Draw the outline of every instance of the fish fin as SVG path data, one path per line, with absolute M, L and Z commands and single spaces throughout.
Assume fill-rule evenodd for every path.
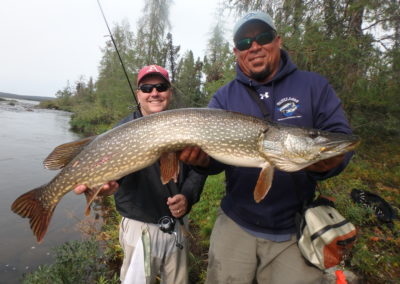
M 77 154 L 81 152 L 84 147 L 96 138 L 96 136 L 92 136 L 80 140 L 67 143 L 57 146 L 46 158 L 43 163 L 45 167 L 50 170 L 57 170 L 62 168 L 68 164 Z
M 268 166 L 262 168 L 253 194 L 254 194 L 254 200 L 258 203 L 265 198 L 272 184 L 274 169 L 272 166 L 268 165 Z
M 177 156 L 175 152 L 170 152 L 166 153 L 163 153 L 160 158 L 160 166 L 161 182 L 164 184 L 168 183 L 170 180 L 174 180 L 175 184 L 177 181 L 177 179 L 179 171 L 179 162 Z
M 94 189 L 89 188 L 86 190 L 84 192 L 86 199 L 87 205 L 86 203 L 85 214 L 87 216 L 91 215 L 90 214 L 90 207 L 95 198 L 97 197 L 103 186 L 103 185 L 101 186 L 96 187 L 98 188 L 92 188 Z
M 37 239 L 37 242 L 40 243 L 43 239 L 46 233 L 52 216 L 57 203 L 50 207 L 46 208 L 38 198 L 38 191 L 42 191 L 43 187 L 39 187 L 28 192 L 22 195 L 15 200 L 11 206 L 11 210 L 22 217 L 30 219 L 30 226 L 33 232 Z

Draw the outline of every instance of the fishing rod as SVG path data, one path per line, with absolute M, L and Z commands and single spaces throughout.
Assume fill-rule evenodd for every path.
M 138 111 L 141 117 L 142 116 L 143 116 L 141 112 L 140 105 L 136 97 L 131 83 L 124 64 L 121 57 L 115 41 L 113 35 L 109 26 L 106 18 L 101 5 L 100 0 L 97 0 L 97 2 L 101 12 L 106 25 L 109 32 L 110 37 L 117 54 L 123 70 L 133 96 L 137 106 Z

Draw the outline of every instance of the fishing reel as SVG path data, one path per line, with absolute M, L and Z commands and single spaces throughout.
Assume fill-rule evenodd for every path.
M 174 230 L 175 225 L 175 221 L 172 217 L 168 216 L 163 216 L 165 217 L 160 218 L 159 222 L 158 222 L 160 230 L 166 233 L 172 234 Z
M 175 225 L 175 219 L 169 216 L 165 216 L 161 218 L 160 219 L 158 223 L 159 227 L 159 228 L 162 232 L 174 235 L 175 241 L 176 246 L 180 249 L 183 249 L 183 245 L 181 243 L 179 239 L 179 236 L 175 230 L 174 231 Z

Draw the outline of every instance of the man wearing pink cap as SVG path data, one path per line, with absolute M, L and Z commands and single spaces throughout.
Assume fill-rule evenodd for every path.
M 167 109 L 172 96 L 172 91 L 170 85 L 169 75 L 167 71 L 163 68 L 157 65 L 150 65 L 144 67 L 139 71 L 138 76 L 137 82 L 138 88 L 137 96 L 140 106 L 141 111 L 143 115 L 147 115 L 159 112 Z
M 147 168 L 128 175 L 117 181 L 113 181 L 103 187 L 102 195 L 108 195 L 115 192 L 115 202 L 117 210 L 122 216 L 120 227 L 120 243 L 124 253 L 124 257 L 120 277 L 122 283 L 143 284 L 155 283 L 157 275 L 161 275 L 161 283 L 188 284 L 187 251 L 188 245 L 180 224 L 193 205 L 198 201 L 205 182 L 206 176 L 197 173 L 184 164 L 180 162 L 180 171 L 177 184 L 172 181 L 165 185 L 161 184 L 159 163 L 155 163 Z M 139 104 L 139 109 L 121 121 L 118 125 L 122 124 L 140 117 L 163 111 L 168 108 L 172 95 L 171 85 L 168 72 L 163 68 L 157 65 L 150 65 L 142 68 L 138 73 L 136 94 Z M 75 188 L 75 192 L 79 194 L 87 189 L 82 185 Z

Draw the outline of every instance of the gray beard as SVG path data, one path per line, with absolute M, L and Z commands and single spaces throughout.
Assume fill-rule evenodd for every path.
M 270 67 L 268 65 L 263 71 L 255 73 L 256 72 L 251 72 L 250 74 L 250 78 L 255 79 L 253 80 L 258 81 L 260 82 L 265 81 L 265 79 L 269 77 L 272 73 L 272 71 Z

